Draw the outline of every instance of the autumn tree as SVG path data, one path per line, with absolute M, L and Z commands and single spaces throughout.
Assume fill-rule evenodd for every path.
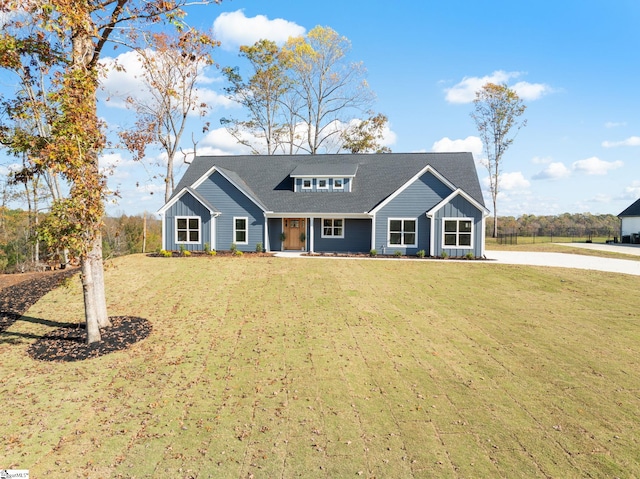
M 207 105 L 199 97 L 197 84 L 206 67 L 212 64 L 211 49 L 218 44 L 207 35 L 192 29 L 187 29 L 176 34 L 156 33 L 146 35 L 145 47 L 137 49 L 142 68 L 141 79 L 145 89 L 126 99 L 127 106 L 135 111 L 137 119 L 134 128 L 120 132 L 120 136 L 129 150 L 135 152 L 137 160 L 142 160 L 148 144 L 158 143 L 166 155 L 165 182 L 165 203 L 169 200 L 174 188 L 174 165 L 189 116 L 196 115 L 202 117 L 207 114 Z
M 359 153 L 387 153 L 391 152 L 390 148 L 383 145 L 384 133 L 388 120 L 386 116 L 380 113 L 372 115 L 366 120 L 353 120 L 349 126 L 341 132 L 342 148 L 352 154 Z
M 519 118 L 524 114 L 526 107 L 514 90 L 508 88 L 505 84 L 499 85 L 487 82 L 477 93 L 474 102 L 474 110 L 471 115 L 475 122 L 480 135 L 487 158 L 484 162 L 489 174 L 489 184 L 493 207 L 493 237 L 497 236 L 498 225 L 497 208 L 497 199 L 499 191 L 499 182 L 504 154 L 511 145 L 520 128 L 526 125 L 526 120 Z
M 290 38 L 281 48 L 269 40 L 262 40 L 251 46 L 241 46 L 240 56 L 249 61 L 251 73 L 245 80 L 237 67 L 224 69 L 230 85 L 226 90 L 230 98 L 236 101 L 246 109 L 247 120 L 230 119 L 224 118 L 222 122 L 229 132 L 240 143 L 251 148 L 253 153 L 276 153 L 295 154 L 301 152 L 316 154 L 323 151 L 341 152 L 346 137 L 342 136 L 343 131 L 350 128 L 351 122 L 366 112 L 374 97 L 365 80 L 365 70 L 362 64 L 349 62 L 347 56 L 351 47 L 349 40 L 328 27 L 317 26 L 305 36 Z M 362 125 L 362 132 L 375 124 L 371 117 Z
M 286 74 L 287 63 L 276 43 L 268 40 L 259 40 L 253 46 L 240 46 L 240 56 L 248 60 L 253 74 L 245 81 L 237 67 L 225 67 L 223 72 L 230 85 L 224 89 L 227 95 L 246 109 L 248 113 L 248 119 L 242 120 L 231 118 L 223 118 L 221 122 L 232 136 L 241 144 L 250 148 L 253 154 L 264 153 L 265 147 L 267 155 L 275 154 L 287 137 L 282 114 L 285 110 L 286 94 L 291 86 Z
M 303 125 L 306 136 L 305 150 L 311 154 L 317 154 L 323 146 L 328 147 L 333 139 L 340 136 L 340 124 L 346 124 L 356 115 L 367 110 L 374 97 L 364 77 L 366 72 L 362 63 L 347 62 L 347 55 L 351 48 L 350 40 L 328 27 L 317 26 L 308 32 L 306 36 L 290 38 L 282 48 L 289 65 L 288 73 L 292 81 L 293 89 L 302 102 L 301 108 L 294 112 L 297 119 Z
M 104 212 L 106 181 L 98 166 L 98 158 L 107 143 L 97 112 L 97 92 L 99 81 L 100 59 L 106 44 L 111 40 L 127 43 L 126 33 L 143 29 L 150 24 L 167 20 L 175 24 L 179 23 L 184 15 L 183 8 L 190 3 L 186 0 L 143 1 L 139 0 L 45 0 L 26 2 L 22 0 L 0 0 L 0 11 L 4 17 L 3 33 L 0 39 L 0 67 L 15 71 L 28 60 L 27 52 L 36 49 L 52 61 L 49 75 L 51 108 L 49 122 L 51 129 L 47 140 L 34 142 L 30 151 L 33 161 L 63 176 L 69 184 L 69 197 L 54 202 L 47 227 L 43 229 L 43 236 L 52 241 L 57 241 L 71 248 L 80 258 L 87 338 L 89 344 L 100 340 L 100 328 L 110 326 L 105 296 L 100 229 Z

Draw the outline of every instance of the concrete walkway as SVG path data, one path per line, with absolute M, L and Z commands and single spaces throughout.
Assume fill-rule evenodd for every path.
M 569 268 L 619 273 L 640 276 L 640 261 L 560 253 L 538 252 L 495 251 L 491 250 L 486 252 L 487 261 L 468 261 L 467 264 L 509 264 Z M 611 245 L 576 243 L 565 244 L 570 246 L 604 250 L 634 255 L 640 255 L 640 247 L 629 245 Z M 353 259 L 348 257 L 318 256 L 304 256 L 302 252 L 275 252 L 276 257 L 294 258 Z M 362 257 L 357 259 L 376 260 L 393 260 L 388 258 L 370 258 Z M 428 261 L 451 261 L 434 259 Z M 416 261 L 425 261 L 417 258 Z

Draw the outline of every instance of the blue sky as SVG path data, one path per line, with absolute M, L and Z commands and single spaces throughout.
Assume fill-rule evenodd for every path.
M 565 212 L 618 213 L 640 196 L 640 92 L 638 87 L 640 39 L 640 2 L 633 0 L 539 0 L 533 2 L 457 0 L 396 2 L 380 1 L 349 1 L 297 2 L 273 0 L 226 0 L 220 5 L 192 8 L 186 21 L 199 28 L 212 29 L 222 44 L 213 55 L 220 66 L 242 65 L 236 51 L 240 44 L 250 44 L 263 36 L 281 42 L 288 36 L 303 33 L 318 25 L 329 26 L 352 41 L 351 61 L 362 61 L 368 70 L 367 80 L 378 97 L 373 109 L 389 116 L 389 145 L 394 152 L 439 151 L 472 151 L 478 161 L 484 157 L 471 115 L 474 90 L 487 81 L 504 82 L 519 93 L 527 106 L 527 126 L 521 130 L 505 156 L 498 208 L 498 215 L 557 214 Z M 163 201 L 161 180 L 150 178 L 161 169 L 132 162 L 125 151 L 107 152 L 103 163 L 117 165 L 108 183 L 119 190 L 122 198 L 107 207 L 110 213 L 123 212 L 129 214 L 158 211 Z M 191 123 L 201 154 L 232 154 L 243 153 L 220 129 L 219 118 L 242 113 L 223 97 L 223 84 L 219 70 L 210 69 L 202 92 L 213 108 L 206 120 L 211 122 L 211 131 L 204 136 L 196 120 Z M 113 100 L 101 106 L 100 112 L 112 127 L 131 125 L 131 115 Z M 111 76 L 104 84 L 111 92 L 136 88 L 131 69 L 125 74 Z M 483 186 L 488 173 L 479 164 L 478 171 Z M 191 131 L 185 135 L 185 148 L 191 145 Z M 185 167 L 176 172 L 179 179 Z M 150 150 L 150 158 L 159 153 Z

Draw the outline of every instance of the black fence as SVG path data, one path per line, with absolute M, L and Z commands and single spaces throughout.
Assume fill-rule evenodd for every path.
M 518 235 L 513 233 L 508 234 L 500 233 L 499 233 L 497 237 L 497 240 L 498 244 L 505 245 L 517 245 L 518 243 Z

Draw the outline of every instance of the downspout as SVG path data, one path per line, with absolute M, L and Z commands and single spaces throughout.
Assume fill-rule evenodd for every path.
M 265 252 L 270 252 L 269 230 L 268 227 L 269 219 L 267 216 L 266 212 L 263 212 L 264 222 L 264 248 Z
M 309 249 L 309 253 L 314 253 L 314 218 L 310 216 L 309 221 L 309 236 L 308 234 L 309 239 L 309 243 L 308 245 Z

